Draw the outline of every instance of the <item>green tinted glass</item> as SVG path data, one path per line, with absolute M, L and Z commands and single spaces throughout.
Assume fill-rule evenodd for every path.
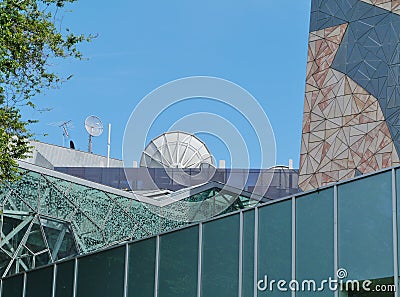
M 123 296 L 124 286 L 125 248 L 123 245 L 122 247 L 116 248 L 90 255 L 78 259 L 77 297 L 87 297 L 110 296 L 116 297 Z
M 392 193 L 391 172 L 385 172 L 354 181 L 338 186 L 338 235 L 339 267 L 347 270 L 349 278 L 362 280 L 369 279 L 378 279 L 393 276 L 393 262 L 392 215 Z
M 133 243 L 129 245 L 129 263 L 128 286 L 128 297 L 146 297 L 154 295 L 155 273 L 156 245 L 156 238 L 149 239 Z
M 164 235 L 160 237 L 160 255 L 159 278 L 159 292 L 158 296 L 163 297 L 179 297 L 196 296 L 197 289 L 198 259 L 198 248 L 199 228 L 197 226 Z
M 334 296 L 334 292 L 330 291 L 328 286 L 321 282 L 334 276 L 334 191 L 332 187 L 324 190 L 311 193 L 303 196 L 296 199 L 296 279 L 301 283 L 305 280 L 315 281 L 315 286 L 312 282 L 312 290 L 306 290 L 297 293 L 297 296 Z M 318 291 L 319 288 L 325 288 L 322 290 Z
M 291 276 L 292 248 L 291 250 L 292 240 L 292 200 L 272 204 L 259 208 L 259 223 L 258 246 L 258 280 L 263 280 L 267 277 L 270 280 L 284 280 L 289 283 Z M 258 290 L 258 296 L 291 296 L 291 291 L 279 291 L 276 287 L 272 288 L 264 288 L 264 284 L 259 285 L 263 290 Z
M 24 276 L 20 274 L 9 278 L 3 279 L 2 286 L 2 292 L 1 297 L 22 297 L 23 295 L 23 290 Z
M 226 296 L 227 292 L 232 296 L 238 296 L 238 290 L 239 256 L 239 234 L 240 222 L 239 215 L 234 215 L 203 224 L 203 244 L 202 267 L 202 273 L 201 296 L 205 297 Z
M 27 274 L 26 292 L 25 297 L 52 297 L 53 272 L 53 266 L 48 267 L 32 271 L 32 272 Z
M 56 284 L 55 297 L 72 297 L 73 295 L 74 272 L 75 266 L 75 260 L 69 260 L 69 261 L 58 264 L 57 265 L 56 280 Z

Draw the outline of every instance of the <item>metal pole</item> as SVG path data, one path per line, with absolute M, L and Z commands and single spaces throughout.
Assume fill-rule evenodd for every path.
M 108 128 L 108 141 L 107 156 L 107 167 L 110 167 L 110 148 L 111 132 L 111 123 L 109 123 Z
M 198 264 L 197 283 L 197 297 L 201 297 L 201 293 L 202 275 L 202 263 L 203 243 L 203 224 L 201 223 L 199 223 L 199 232 L 198 251 Z
M 399 279 L 398 258 L 398 236 L 397 215 L 397 196 L 396 177 L 396 173 L 395 169 L 392 169 L 392 213 L 393 235 L 393 253 L 394 275 L 394 281 L 395 289 L 394 296 L 397 297 L 399 296 L 398 289 L 399 291 Z
M 159 234 L 156 238 L 156 253 L 155 272 L 155 282 L 154 293 L 154 297 L 158 297 L 159 281 L 159 273 L 160 255 L 160 238 Z
M 92 135 L 89 135 L 89 141 L 88 152 L 91 153 L 92 153 Z

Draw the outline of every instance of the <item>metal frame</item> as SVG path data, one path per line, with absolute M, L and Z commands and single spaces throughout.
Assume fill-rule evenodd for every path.
M 397 219 L 398 221 L 397 214 L 397 191 L 396 174 L 395 169 L 392 169 L 392 208 L 393 230 L 393 258 L 394 276 L 394 280 L 395 288 L 394 297 L 398 297 L 399 295 L 399 279 L 398 256 L 398 228 Z
M 338 189 L 336 184 L 333 189 L 334 189 L 334 231 L 334 259 L 334 269 L 333 274 L 336 281 L 338 280 L 337 273 L 338 269 Z M 334 293 L 334 296 L 337 297 L 339 296 L 339 292 L 337 289 Z
M 291 237 L 292 244 L 291 248 L 292 250 L 292 257 L 291 261 L 292 267 L 292 274 L 291 276 L 292 280 L 296 280 L 296 197 L 294 197 L 296 196 L 292 197 L 292 228 L 291 226 L 292 238 Z M 296 291 L 292 291 L 290 296 L 295 297 L 296 295 Z
M 78 270 L 78 258 L 75 258 L 74 269 L 73 287 L 73 297 L 76 297 L 77 293 L 77 286 Z
M 244 221 L 243 212 L 240 212 L 240 218 L 239 237 L 239 262 L 238 281 L 238 296 L 241 297 L 242 297 L 243 279 L 243 240 L 244 236 L 243 231 L 243 227 Z
M 201 297 L 201 292 L 202 274 L 202 263 L 203 245 L 203 224 L 201 223 L 199 223 L 199 232 L 198 251 L 198 270 L 197 289 L 197 297 Z
M 52 289 L 52 297 L 56 297 L 56 285 L 57 273 L 58 265 L 56 264 L 54 264 L 53 271 Z
M 125 247 L 125 264 L 124 285 L 124 297 L 127 297 L 128 295 L 128 286 L 129 268 L 129 246 L 126 242 Z
M 25 271 L 23 274 L 23 288 L 22 297 L 25 297 L 26 295 L 27 279 L 27 274 Z
M 255 219 L 254 222 L 255 226 L 254 233 L 254 278 L 254 292 L 253 290 L 254 297 L 257 297 L 258 295 L 257 280 L 258 282 L 258 245 L 259 217 L 259 208 L 257 207 L 256 206 L 254 215 Z
M 155 265 L 155 280 L 154 293 L 154 297 L 158 297 L 159 285 L 159 274 L 160 256 L 160 238 L 159 234 L 156 238 L 156 246 Z

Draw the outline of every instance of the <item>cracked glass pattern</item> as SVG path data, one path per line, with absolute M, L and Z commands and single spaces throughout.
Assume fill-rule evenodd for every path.
M 198 221 L 213 216 L 253 206 L 259 201 L 214 188 L 190 196 L 190 190 L 186 198 L 172 202 L 163 206 L 158 206 L 134 199 L 132 193 L 127 193 L 127 197 L 111 193 L 39 172 L 23 169 L 20 181 L 10 184 L 3 183 L 0 187 L 0 209 L 1 213 L 0 230 L 0 273 L 2 277 L 7 276 L 51 263 L 55 261 L 87 253 L 126 241 L 145 238 Z M 231 204 L 227 210 L 227 203 Z

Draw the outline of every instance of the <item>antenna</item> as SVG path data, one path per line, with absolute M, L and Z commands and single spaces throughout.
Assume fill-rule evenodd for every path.
M 69 124 L 71 123 L 71 120 L 64 122 L 58 126 L 63 129 L 63 134 L 66 138 L 70 138 L 69 137 L 68 129 L 67 129 Z
M 85 120 L 85 128 L 89 135 L 89 139 L 88 152 L 91 153 L 92 153 L 92 137 L 95 137 L 100 136 L 103 132 L 103 125 L 101 120 L 97 116 L 91 115 L 92 116 L 88 116 Z
M 68 129 L 69 129 L 73 128 L 72 121 L 70 120 L 66 121 L 63 121 L 51 123 L 47 124 L 51 126 L 56 126 L 61 128 L 62 129 L 63 141 L 63 147 L 65 146 L 65 142 L 69 137 L 70 134 L 69 133 Z

